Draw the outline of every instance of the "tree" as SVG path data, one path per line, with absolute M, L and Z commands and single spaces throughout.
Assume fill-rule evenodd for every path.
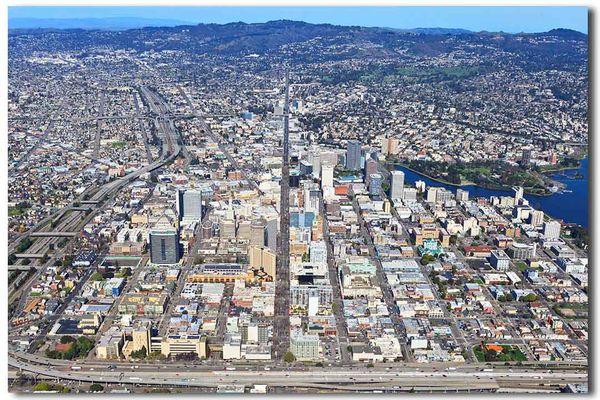
M 90 278 L 91 281 L 99 281 L 103 280 L 103 276 L 100 272 L 96 272 L 92 274 Z
M 140 358 L 145 358 L 147 355 L 147 350 L 145 346 L 144 345 L 141 349 L 131 352 L 131 358 L 142 359 Z
M 101 385 L 97 383 L 93 383 L 90 387 L 89 391 L 92 392 L 102 392 L 104 389 L 105 388 Z
M 38 382 L 33 388 L 34 391 L 48 391 L 52 390 L 52 386 L 47 382 Z
M 292 362 L 296 361 L 296 357 L 295 356 L 292 352 L 288 351 L 284 356 L 284 361 L 288 363 L 292 363 Z
M 526 295 L 522 298 L 523 301 L 528 302 L 532 302 L 537 300 L 537 295 L 533 293 L 530 293 Z
M 61 337 L 60 342 L 62 344 L 72 343 L 76 341 L 72 336 L 66 335 Z

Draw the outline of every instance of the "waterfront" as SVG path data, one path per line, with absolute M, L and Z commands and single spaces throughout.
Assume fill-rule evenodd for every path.
M 549 196 L 538 196 L 529 194 L 525 196 L 533 207 L 541 210 L 555 218 L 562 219 L 566 222 L 579 224 L 588 228 L 588 181 L 589 177 L 588 164 L 588 157 L 581 161 L 579 168 L 557 172 L 550 175 L 553 179 L 564 184 L 564 190 Z M 419 180 L 423 181 L 429 186 L 444 187 L 452 192 L 456 192 L 457 186 L 442 183 L 398 165 L 396 169 L 403 171 L 405 175 L 405 182 L 412 185 Z M 512 196 L 512 190 L 497 190 L 484 188 L 474 185 L 465 185 L 460 188 L 469 191 L 471 197 Z M 575 178 L 575 174 L 581 174 Z

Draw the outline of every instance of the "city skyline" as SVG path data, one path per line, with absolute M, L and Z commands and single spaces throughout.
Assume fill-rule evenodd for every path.
M 230 393 L 234 394 L 403 393 L 588 393 L 590 343 L 589 280 L 590 223 L 589 36 L 566 28 L 534 33 L 497 33 L 431 29 L 419 31 L 273 20 L 269 22 L 124 29 L 107 17 L 103 29 L 16 29 L 8 32 L 8 257 L 8 386 L 12 393 Z M 246 19 L 273 17 L 266 9 L 256 9 Z M 321 9 L 318 18 L 343 23 Z M 237 19 L 231 8 L 222 8 L 220 14 Z M 431 8 L 442 15 L 453 18 L 447 8 Z M 431 16 L 423 8 L 416 9 L 421 18 Z M 463 10 L 461 18 L 476 18 Z

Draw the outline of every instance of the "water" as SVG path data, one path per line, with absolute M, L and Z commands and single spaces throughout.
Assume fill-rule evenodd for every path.
M 577 170 L 568 170 L 552 174 L 551 177 L 565 185 L 564 191 L 560 193 L 556 193 L 549 196 L 539 196 L 526 194 L 524 197 L 528 200 L 531 206 L 537 209 L 541 209 L 546 213 L 554 218 L 561 219 L 569 223 L 576 223 L 588 228 L 588 159 L 586 158 L 581 161 L 580 166 Z M 427 186 L 433 186 L 444 187 L 454 193 L 458 187 L 437 182 L 420 174 L 399 166 L 396 169 L 401 170 L 405 173 L 405 182 L 410 185 L 419 180 L 424 181 Z M 487 189 L 473 185 L 467 185 L 460 188 L 469 191 L 470 198 L 478 197 L 503 196 L 513 196 L 513 191 Z M 578 173 L 581 174 L 581 178 L 574 179 L 564 176 L 565 173 L 571 177 Z

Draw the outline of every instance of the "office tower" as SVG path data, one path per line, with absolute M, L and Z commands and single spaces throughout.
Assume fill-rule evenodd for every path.
M 436 202 L 437 194 L 439 188 L 435 187 L 429 187 L 427 191 L 426 200 L 426 202 L 430 203 L 434 203 Z
M 542 225 L 544 221 L 544 212 L 539 210 L 533 210 L 530 214 L 530 224 L 536 227 Z
M 235 220 L 231 219 L 221 219 L 220 223 L 219 224 L 219 236 L 224 239 L 235 239 L 236 235 L 236 227 Z
M 184 199 L 183 199 L 185 191 L 184 189 L 177 189 L 176 198 L 176 209 L 178 216 L 179 221 L 183 220 L 184 210 Z
M 370 174 L 369 190 L 370 195 L 380 195 L 381 191 L 382 177 L 382 175 L 378 173 L 374 174 Z
M 308 302 L 308 316 L 316 316 L 318 312 L 319 308 L 319 297 L 317 296 L 310 296 Z
M 369 177 L 372 174 L 377 173 L 378 169 L 378 161 L 372 158 L 368 158 L 365 163 L 365 169 L 364 173 L 365 179 L 365 183 L 367 183 L 368 185 Z
M 522 153 L 521 164 L 521 165 L 526 166 L 530 164 L 531 163 L 531 159 L 532 153 L 531 149 L 524 149 Z
M 333 187 L 334 183 L 333 175 L 334 170 L 334 166 L 330 164 L 323 164 L 321 167 L 321 188 L 323 189 L 329 187 Z
M 415 186 L 417 190 L 417 191 L 422 193 L 425 192 L 426 188 L 426 184 L 424 181 L 420 181 L 420 180 L 415 182 Z
M 249 264 L 251 268 L 257 270 L 261 269 L 275 280 L 276 274 L 276 264 L 277 260 L 275 252 L 265 247 L 253 246 L 249 246 L 248 251 L 249 260 Z
M 250 241 L 252 237 L 251 228 L 251 222 L 248 220 L 244 220 L 239 222 L 237 232 L 237 236 L 238 240 L 241 240 Z
M 349 140 L 347 144 L 346 161 L 346 169 L 356 171 L 360 170 L 361 158 L 361 143 L 356 140 Z
M 465 202 L 469 200 L 469 192 L 466 190 L 461 189 L 457 189 L 456 194 L 456 201 L 459 202 Z
M 389 140 L 387 137 L 383 136 L 381 138 L 381 153 L 386 156 L 389 155 Z
M 550 221 L 548 222 L 544 222 L 543 227 L 543 235 L 547 238 L 556 239 L 560 237 L 560 232 L 561 226 L 559 222 L 555 221 Z
M 391 191 L 390 196 L 392 200 L 401 199 L 403 195 L 404 185 L 404 176 L 405 178 L 404 172 L 395 170 L 391 172 Z
M 250 244 L 254 246 L 261 246 L 261 247 L 265 245 L 265 232 L 266 224 L 263 219 L 259 219 L 252 222 L 251 227 L 251 235 Z
M 202 217 L 202 192 L 197 190 L 186 190 L 183 196 L 183 219 L 191 221 L 200 221 Z
M 278 220 L 276 217 L 267 221 L 265 230 L 266 234 L 266 245 L 270 250 L 275 251 L 277 247 Z
M 185 220 L 190 222 L 195 221 L 200 221 L 202 217 L 202 192 L 197 190 L 188 190 L 178 189 L 176 197 L 176 207 L 179 220 Z
M 177 230 L 173 229 L 154 229 L 149 232 L 150 250 L 150 254 L 151 262 L 155 264 L 175 264 L 179 262 L 180 256 L 180 249 L 179 236 Z
M 519 201 L 519 200 L 523 198 L 523 194 L 524 192 L 523 187 L 519 186 L 516 186 L 512 188 L 514 193 L 514 201 L 516 205 Z
M 388 150 L 388 154 L 393 155 L 397 155 L 399 151 L 399 141 L 397 138 L 393 137 L 388 139 L 388 146 L 389 146 Z

